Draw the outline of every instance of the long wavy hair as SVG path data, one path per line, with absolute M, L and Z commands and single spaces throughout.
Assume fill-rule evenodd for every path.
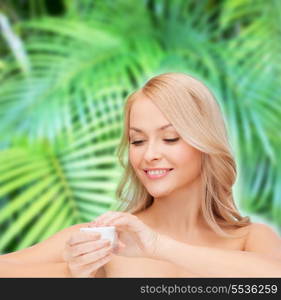
M 235 182 L 237 173 L 233 154 L 228 139 L 225 123 L 219 105 L 210 91 L 202 82 L 187 74 L 176 72 L 171 72 L 158 75 L 147 81 L 143 87 L 128 96 L 124 108 L 124 128 L 120 143 L 116 151 L 118 159 L 124 171 L 116 190 L 116 197 L 120 202 L 119 210 L 132 213 L 139 212 L 146 209 L 153 203 L 153 199 L 139 179 L 130 163 L 128 155 L 129 143 L 129 118 L 132 104 L 141 94 L 151 100 L 171 123 L 184 141 L 200 151 L 202 159 L 201 167 L 202 195 L 201 212 L 206 222 L 211 229 L 221 236 L 229 238 L 234 238 L 241 235 L 228 234 L 222 227 L 235 228 L 244 227 L 251 223 L 250 218 L 241 216 L 234 202 L 232 188 Z

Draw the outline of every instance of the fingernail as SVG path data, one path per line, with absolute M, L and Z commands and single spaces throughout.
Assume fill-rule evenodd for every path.
M 106 244 L 110 244 L 110 241 L 106 239 L 102 239 L 101 241 Z

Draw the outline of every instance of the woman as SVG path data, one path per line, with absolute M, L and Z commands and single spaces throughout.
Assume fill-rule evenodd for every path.
M 143 87 L 128 97 L 125 107 L 124 132 L 118 151 L 120 161 L 125 170 L 117 191 L 117 197 L 122 200 L 121 211 L 108 212 L 89 223 L 75 225 L 61 231 L 45 241 L 26 249 L 1 256 L 0 263 L 0 276 L 76 277 L 281 277 L 281 240 L 271 228 L 264 224 L 253 223 L 246 217 L 242 217 L 236 207 L 233 199 L 232 190 L 236 175 L 236 168 L 229 144 L 223 119 L 218 105 L 207 87 L 196 79 L 183 73 L 166 73 L 152 78 Z M 80 227 L 115 226 L 118 234 L 118 246 L 112 250 L 108 240 L 102 240 L 97 233 L 79 232 Z

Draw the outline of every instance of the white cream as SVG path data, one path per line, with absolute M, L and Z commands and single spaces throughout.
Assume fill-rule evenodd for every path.
M 113 247 L 115 247 L 117 243 L 117 238 L 116 233 L 115 226 L 105 226 L 103 227 L 90 227 L 80 228 L 80 231 L 87 232 L 97 232 L 101 234 L 101 239 L 105 239 L 110 240 L 111 243 Z

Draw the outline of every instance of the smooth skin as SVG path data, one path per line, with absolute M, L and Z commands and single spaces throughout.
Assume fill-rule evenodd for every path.
M 160 234 L 152 230 L 138 219 L 137 217 L 128 213 L 116 212 L 108 212 L 96 220 L 95 226 L 115 226 L 117 231 L 121 233 L 119 237 L 122 243 L 129 241 L 135 241 L 128 244 L 125 248 L 117 252 L 118 255 L 127 256 L 142 257 L 159 260 L 164 260 L 179 266 L 188 271 L 206 277 L 281 277 L 281 241 L 277 234 L 267 225 L 257 223 L 252 226 L 251 234 L 248 239 L 245 251 L 236 251 L 205 247 L 195 246 L 175 240 L 166 235 Z
M 91 223 L 75 225 L 63 230 L 46 240 L 29 248 L 0 256 L 0 277 L 105 277 L 103 266 L 112 259 L 113 249 L 108 250 L 105 244 L 102 249 L 101 243 L 89 247 L 89 243 L 100 241 L 99 235 L 80 232 L 79 228 L 87 226 L 91 227 L 98 226 L 115 226 L 118 233 L 119 247 L 113 252 L 117 255 L 132 257 L 140 257 L 168 261 L 202 277 L 281 277 L 281 241 L 277 234 L 267 225 L 256 223 L 251 225 L 251 229 L 246 244 L 245 251 L 235 251 L 203 247 L 196 246 L 179 242 L 166 235 L 160 234 L 152 230 L 135 216 L 129 213 L 107 212 Z M 76 258 L 79 254 L 81 255 L 79 262 Z M 87 257 L 87 253 L 92 253 Z
M 107 263 L 112 257 L 114 249 L 111 248 L 109 240 L 102 240 L 99 233 L 80 232 L 80 228 L 90 226 L 88 223 L 74 225 L 59 232 L 42 242 L 28 248 L 0 256 L 0 277 L 98 277 L 103 276 L 100 267 Z
M 70 273 L 72 277 L 89 277 L 94 276 L 100 267 L 109 262 L 112 257 L 113 250 L 110 244 L 110 241 L 101 239 L 101 235 L 98 233 L 86 234 L 79 232 L 75 232 L 67 243 L 63 253 L 64 260 L 68 262 L 68 268 Z
M 200 212 L 200 182 L 201 152 L 184 142 L 172 126 L 158 129 L 170 123 L 151 101 L 142 97 L 134 102 L 130 115 L 130 126 L 139 130 L 131 129 L 129 155 L 130 162 L 140 180 L 154 199 L 153 204 L 147 209 L 139 214 L 133 214 L 122 212 L 107 212 L 90 223 L 78 224 L 62 230 L 46 240 L 26 249 L 0 256 L 0 277 L 106 277 L 105 269 L 112 261 L 114 257 L 149 258 L 151 263 L 158 261 L 168 262 L 200 277 L 281 277 L 281 239 L 268 225 L 254 223 L 247 227 L 248 233 L 244 241 L 243 251 L 216 248 L 214 243 L 217 239 L 207 226 Z M 116 226 L 118 237 L 118 247 L 114 250 L 96 234 L 78 231 L 82 227 L 108 226 Z M 145 168 L 174 168 L 171 172 L 163 178 L 155 180 L 148 178 L 144 171 Z M 203 246 L 199 241 L 203 242 L 209 246 Z

